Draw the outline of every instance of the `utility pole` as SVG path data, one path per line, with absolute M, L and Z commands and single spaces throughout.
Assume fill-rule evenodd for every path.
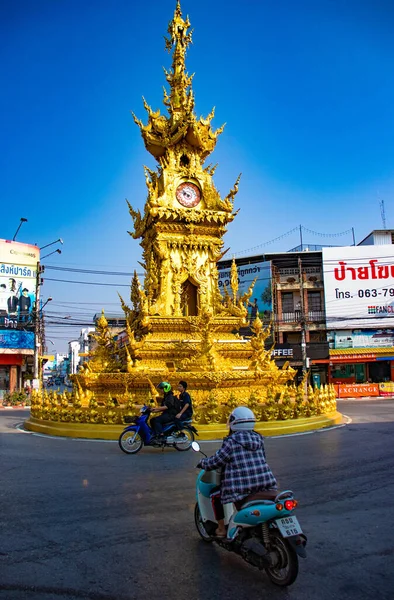
M 301 336 L 302 365 L 302 369 L 303 377 L 305 384 L 305 388 L 304 393 L 306 398 L 307 392 L 307 380 L 306 376 L 308 368 L 308 363 L 306 343 L 306 317 L 305 313 L 304 292 L 303 279 L 302 266 L 302 262 L 300 256 L 298 259 L 299 274 L 300 286 L 300 314 Z
M 34 321 L 34 375 L 35 385 L 38 386 L 39 374 L 39 363 L 40 341 L 40 312 L 39 308 L 40 286 L 40 274 L 41 268 L 39 262 L 37 262 L 36 281 L 36 296 L 35 300 Z

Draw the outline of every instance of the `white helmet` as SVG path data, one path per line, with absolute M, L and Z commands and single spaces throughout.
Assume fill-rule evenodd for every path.
M 244 406 L 241 406 L 234 409 L 230 415 L 227 423 L 232 431 L 238 431 L 253 430 L 256 422 L 256 418 L 252 410 Z

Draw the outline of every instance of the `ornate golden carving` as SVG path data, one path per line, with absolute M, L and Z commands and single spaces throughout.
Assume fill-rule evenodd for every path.
M 121 366 L 116 358 L 117 348 L 107 321 L 103 309 L 101 315 L 96 324 L 96 329 L 95 333 L 91 334 L 96 343 L 96 347 L 90 354 L 90 360 L 86 368 L 94 372 L 111 372 L 119 370 Z
M 175 386 L 181 378 L 188 382 L 195 409 L 194 418 L 197 423 L 224 423 L 232 409 L 240 403 L 248 405 L 264 420 L 314 415 L 335 410 L 335 390 L 323 385 L 318 392 L 310 391 L 305 399 L 302 390 L 291 385 L 294 371 L 277 367 L 265 345 L 268 334 L 259 319 L 254 320 L 251 339 L 244 339 L 236 332 L 246 323 L 247 309 L 254 283 L 242 295 L 239 291 L 237 267 L 233 260 L 230 287 L 220 294 L 217 262 L 224 256 L 223 239 L 227 226 L 235 218 L 234 201 L 239 187 L 240 175 L 228 194 L 222 199 L 212 179 L 217 165 L 204 166 L 205 160 L 213 151 L 222 128 L 212 131 L 213 110 L 206 118 L 195 116 L 191 76 L 187 74 L 185 63 L 186 52 L 191 41 L 190 22 L 183 19 L 179 1 L 168 29 L 166 48 L 173 53 L 171 69 L 164 72 L 170 89 L 164 93 L 165 116 L 154 110 L 142 99 L 149 119 L 146 126 L 134 115 L 146 147 L 157 161 L 156 171 L 144 166 L 147 196 L 143 212 L 135 209 L 127 202 L 134 229 L 131 237 L 141 240 L 142 254 L 141 264 L 145 272 L 143 288 L 134 272 L 130 290 L 130 306 L 120 297 L 127 324 L 120 345 L 116 345 L 103 312 L 97 324 L 94 336 L 96 347 L 79 373 L 73 377 L 73 396 L 33 392 L 31 414 L 35 418 L 94 423 L 121 423 L 124 414 L 132 414 L 136 407 L 157 396 L 155 385 L 165 379 Z M 176 190 L 185 183 L 192 184 L 197 200 L 190 208 L 178 203 Z

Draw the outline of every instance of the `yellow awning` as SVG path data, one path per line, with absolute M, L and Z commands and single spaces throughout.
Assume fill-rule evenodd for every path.
M 332 356 L 350 355 L 371 354 L 387 355 L 392 356 L 394 355 L 394 347 L 371 347 L 367 348 L 354 348 L 332 349 L 329 350 L 329 355 Z

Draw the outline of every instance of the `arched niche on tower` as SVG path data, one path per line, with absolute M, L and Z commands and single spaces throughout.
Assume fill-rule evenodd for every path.
M 181 311 L 183 316 L 197 316 L 199 309 L 199 286 L 194 283 L 189 277 L 183 282 L 181 292 Z

